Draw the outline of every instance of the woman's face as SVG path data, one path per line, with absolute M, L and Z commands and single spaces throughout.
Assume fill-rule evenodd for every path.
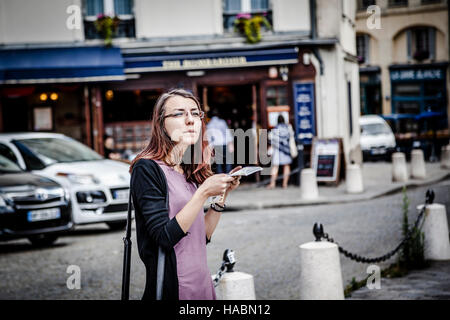
M 164 126 L 168 135 L 170 136 L 171 140 L 180 144 L 188 146 L 196 143 L 199 138 L 201 130 L 203 113 L 199 108 L 194 100 L 175 95 L 167 100 L 165 105 L 164 122 Z

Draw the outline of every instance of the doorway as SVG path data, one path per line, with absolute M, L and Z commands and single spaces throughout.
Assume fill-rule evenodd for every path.
M 24 96 L 18 96 L 20 97 L 8 98 L 3 98 L 0 103 L 2 106 L 3 132 L 21 132 L 30 131 L 30 121 L 28 103 L 28 98 Z
M 243 144 L 239 144 L 236 134 L 234 137 L 234 142 L 233 167 L 240 165 L 244 166 L 255 165 L 254 161 L 257 160 L 257 146 L 255 140 L 250 141 L 250 139 L 257 139 L 251 135 L 250 129 L 258 127 L 258 122 L 257 115 L 259 114 L 258 107 L 257 85 L 247 84 L 245 85 L 228 85 L 206 86 L 199 86 L 198 90 L 202 104 L 208 112 L 207 115 L 207 122 L 211 116 L 212 110 L 217 110 L 218 116 L 227 122 L 229 128 L 235 131 L 241 129 L 247 135 Z M 248 180 L 255 181 L 255 176 L 250 176 Z M 245 150 L 241 150 L 243 145 L 245 146 Z

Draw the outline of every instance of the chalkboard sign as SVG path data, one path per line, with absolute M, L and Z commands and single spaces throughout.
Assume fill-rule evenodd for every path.
M 342 148 L 342 142 L 340 138 L 330 139 L 320 139 L 314 138 L 312 143 L 311 162 L 312 167 L 316 173 L 316 178 L 318 182 L 332 182 L 339 183 L 339 178 L 340 168 Z

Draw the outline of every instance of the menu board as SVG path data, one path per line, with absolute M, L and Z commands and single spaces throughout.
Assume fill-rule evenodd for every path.
M 337 138 L 333 139 L 320 139 L 314 138 L 312 143 L 311 162 L 312 167 L 316 173 L 316 178 L 318 182 L 334 182 L 338 183 L 339 179 L 340 165 L 340 161 L 342 144 L 341 139 Z
M 293 85 L 295 122 L 295 128 L 297 140 L 302 144 L 306 145 L 310 145 L 314 136 L 316 136 L 315 121 L 315 114 L 314 91 L 314 83 L 295 82 Z

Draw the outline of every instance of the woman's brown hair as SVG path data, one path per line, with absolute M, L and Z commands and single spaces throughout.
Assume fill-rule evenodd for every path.
M 183 89 L 173 89 L 159 96 L 154 108 L 151 126 L 151 136 L 148 144 L 135 158 L 132 162 L 130 168 L 131 173 L 134 166 L 140 159 L 147 159 L 160 160 L 167 162 L 170 153 L 176 143 L 171 140 L 165 129 L 164 124 L 165 107 L 167 100 L 174 96 L 179 96 L 193 100 L 201 111 L 202 109 L 199 100 L 191 93 Z M 183 159 L 189 158 L 187 162 L 182 161 L 180 165 L 183 170 L 187 181 L 199 184 L 203 183 L 212 174 L 210 162 L 212 154 L 212 151 L 206 138 L 206 126 L 204 120 L 202 120 L 201 135 L 197 142 L 188 148 Z M 175 166 L 175 164 L 167 163 L 170 166 Z M 194 151 L 201 150 L 200 154 Z

